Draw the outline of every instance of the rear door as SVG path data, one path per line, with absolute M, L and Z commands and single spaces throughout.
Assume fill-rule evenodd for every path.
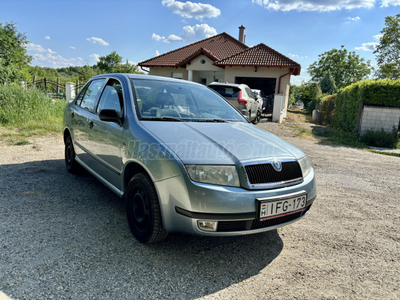
M 88 133 L 88 141 L 87 146 L 89 151 L 96 161 L 96 165 L 93 165 L 92 169 L 101 176 L 119 189 L 121 189 L 121 184 L 120 177 L 122 173 L 122 149 L 124 146 L 122 139 L 124 127 L 114 122 L 106 122 L 99 119 L 99 114 L 101 110 L 106 109 L 116 110 L 121 119 L 124 120 L 124 112 L 125 102 L 122 83 L 116 78 L 109 78 L 106 83 L 102 92 L 92 119 L 93 124 Z
M 93 161 L 90 156 L 88 148 L 88 140 L 89 132 L 93 124 L 92 120 L 95 112 L 95 108 L 97 103 L 98 98 L 102 89 L 105 79 L 96 79 L 92 81 L 78 97 L 75 103 L 75 110 L 73 113 L 73 126 L 71 126 L 73 129 L 73 136 L 75 148 L 76 153 L 79 159 L 92 168 Z

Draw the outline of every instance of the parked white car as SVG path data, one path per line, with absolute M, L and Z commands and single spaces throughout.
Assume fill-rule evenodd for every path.
M 226 99 L 254 124 L 257 124 L 261 118 L 262 111 L 259 107 L 259 104 L 250 88 L 244 84 L 222 83 L 217 82 L 213 82 L 207 86 L 212 89 Z

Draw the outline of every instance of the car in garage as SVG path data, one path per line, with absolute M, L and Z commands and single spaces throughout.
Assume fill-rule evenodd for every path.
M 160 242 L 169 233 L 177 232 L 203 236 L 230 236 L 259 233 L 287 225 L 300 219 L 307 214 L 317 195 L 314 171 L 308 158 L 301 150 L 281 139 L 254 126 L 221 96 L 203 85 L 187 81 L 146 75 L 128 74 L 103 74 L 91 78 L 74 100 L 68 103 L 64 111 L 63 136 L 65 147 L 65 164 L 68 172 L 78 173 L 83 167 L 119 196 L 125 199 L 128 223 L 131 231 L 140 243 Z
M 259 104 L 259 109 L 263 112 L 267 105 L 267 98 L 265 96 L 264 92 L 261 90 L 256 89 L 252 89 L 254 96 Z

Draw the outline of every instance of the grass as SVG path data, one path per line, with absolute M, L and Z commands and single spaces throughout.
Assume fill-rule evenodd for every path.
M 11 146 L 16 146 L 27 145 L 31 143 L 27 140 L 25 139 L 18 139 L 16 140 L 12 139 L 8 139 L 7 142 L 8 145 Z
M 361 148 L 359 149 L 367 148 L 367 145 L 361 142 L 360 141 L 358 137 L 353 133 L 346 132 L 339 130 L 331 130 L 329 131 L 322 131 L 317 133 L 317 136 L 326 138 L 323 140 L 334 144 L 335 144 L 347 146 L 355 148 Z
M 18 136 L 23 137 L 29 137 L 35 135 L 41 135 L 49 133 L 62 132 L 62 127 L 63 112 L 66 104 L 66 102 L 62 100 L 53 101 L 50 96 L 38 89 L 27 89 L 17 86 L 0 86 L 0 134 L 2 138 Z
M 390 156 L 400 157 L 400 153 L 397 153 L 384 151 L 370 150 L 371 152 Z

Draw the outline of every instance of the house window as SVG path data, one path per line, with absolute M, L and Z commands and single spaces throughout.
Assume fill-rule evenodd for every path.
M 181 73 L 177 73 L 173 72 L 172 74 L 172 78 L 179 79 L 183 79 L 183 74 Z

